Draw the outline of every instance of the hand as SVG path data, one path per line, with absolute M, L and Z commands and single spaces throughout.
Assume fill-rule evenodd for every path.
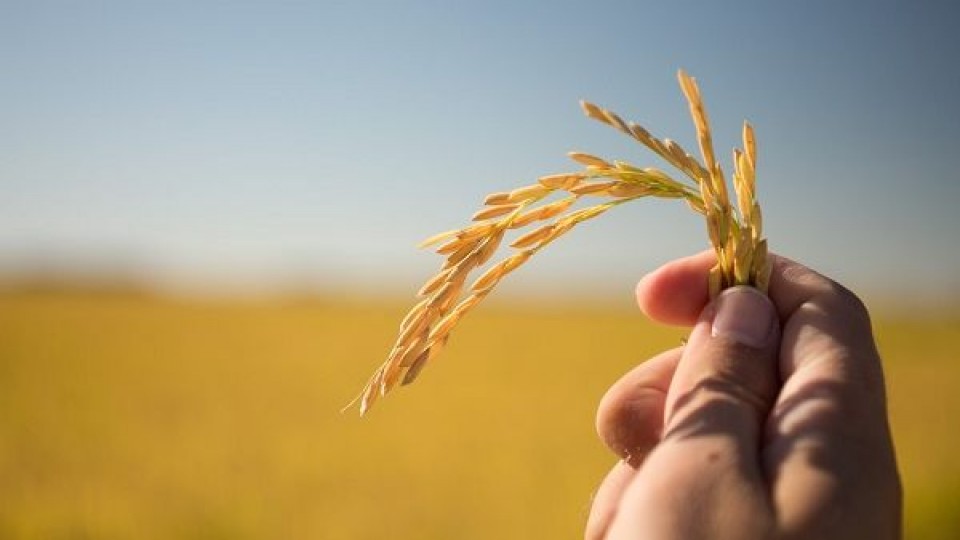
M 612 386 L 601 402 L 596 423 L 601 439 L 623 459 L 608 474 L 595 496 L 586 534 L 588 539 L 883 539 L 900 537 L 902 495 L 887 417 L 883 376 L 866 309 L 852 293 L 816 272 L 775 255 L 768 298 L 751 288 L 737 287 L 723 292 L 713 303 L 708 301 L 706 274 L 715 261 L 711 251 L 665 265 L 642 280 L 636 290 L 641 310 L 659 322 L 694 326 L 687 345 L 660 354 L 637 367 Z

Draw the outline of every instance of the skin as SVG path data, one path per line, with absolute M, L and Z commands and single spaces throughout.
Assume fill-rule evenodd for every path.
M 585 536 L 588 540 L 641 539 L 895 539 L 901 536 L 902 492 L 887 418 L 883 374 L 866 309 L 857 297 L 835 282 L 793 261 L 773 255 L 769 299 L 745 288 L 736 288 L 709 302 L 706 275 L 715 260 L 711 251 L 666 264 L 642 279 L 636 288 L 640 310 L 658 322 L 694 327 L 686 346 L 664 352 L 634 368 L 611 387 L 598 406 L 597 427 L 600 438 L 621 458 L 600 485 L 593 502 Z

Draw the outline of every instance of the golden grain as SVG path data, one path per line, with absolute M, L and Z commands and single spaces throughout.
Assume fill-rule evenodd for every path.
M 485 291 L 493 287 L 506 272 L 506 267 L 510 259 L 508 259 L 491 267 L 478 277 L 471 286 L 470 289 L 475 292 Z
M 429 299 L 424 299 L 419 302 L 412 308 L 409 311 L 400 324 L 401 331 L 411 324 L 414 320 L 426 307 L 428 303 Z
M 403 372 L 402 368 L 408 367 L 415 362 L 418 357 L 424 352 L 427 347 L 428 341 L 427 337 L 421 334 L 410 340 L 404 349 L 401 349 L 386 367 L 381 383 L 381 395 L 384 395 L 399 379 L 399 374 Z
M 483 202 L 484 205 L 499 205 L 509 203 L 510 192 L 498 192 L 497 193 L 493 193 L 486 196 Z
M 441 271 L 458 265 L 462 262 L 477 249 L 477 241 L 472 241 L 466 243 L 458 248 L 457 250 L 449 254 L 441 270 Z
M 553 231 L 556 226 L 555 224 L 547 224 L 538 228 L 519 237 L 510 244 L 511 247 L 516 248 L 524 248 L 534 244 L 546 237 Z
M 444 317 L 430 330 L 429 339 L 438 339 L 448 334 L 455 324 L 459 321 L 460 315 L 455 309 L 453 311 Z
M 522 213 L 516 216 L 510 223 L 509 228 L 522 228 L 536 221 L 542 220 L 543 208 L 545 207 L 538 207 Z
M 572 196 L 574 197 L 568 197 L 543 206 L 538 209 L 540 220 L 549 219 L 558 215 L 570 208 L 576 201 L 578 197 Z
M 581 100 L 580 103 L 581 107 L 586 115 L 591 118 L 602 122 L 607 123 L 606 117 L 603 113 L 603 110 L 599 107 L 585 100 Z
M 429 359 L 437 355 L 442 348 L 446 343 L 446 339 L 434 343 L 427 351 L 426 349 L 407 369 L 401 382 L 401 385 L 406 385 L 412 383 L 417 377 Z
M 496 228 L 496 224 L 492 223 L 478 223 L 460 230 L 456 235 L 460 240 L 473 239 L 483 237 L 489 235 Z
M 648 185 L 637 184 L 617 183 L 606 190 L 607 194 L 614 197 L 638 197 L 650 194 L 654 190 Z
M 655 146 L 653 137 L 646 129 L 639 125 L 634 123 L 629 123 L 628 126 L 630 134 L 639 142 L 640 142 L 646 146 L 651 147 Z M 658 155 L 661 152 L 657 151 Z
M 488 290 L 500 280 L 504 276 L 514 270 L 525 262 L 533 255 L 534 251 L 529 249 L 525 249 L 502 261 L 496 265 L 491 267 L 474 282 L 470 287 L 473 292 L 477 293 Z
M 472 217 L 472 220 L 477 221 L 484 220 L 505 215 L 519 208 L 520 204 L 504 204 L 500 205 L 489 206 L 476 212 Z
M 538 179 L 538 182 L 545 187 L 552 189 L 570 189 L 586 177 L 582 174 L 568 174 L 558 174 L 543 176 Z
M 453 230 L 445 231 L 432 236 L 420 242 L 418 245 L 419 248 L 423 248 L 432 246 L 455 236 L 462 231 L 459 229 L 455 229 Z
M 477 254 L 477 258 L 474 262 L 474 266 L 479 266 L 484 264 L 489 261 L 500 245 L 506 229 L 500 228 L 493 235 L 489 237 L 480 248 Z
M 540 198 L 548 194 L 552 191 L 551 189 L 539 184 L 536 184 L 515 189 L 508 194 L 508 201 L 512 203 L 517 203 Z
M 623 201 L 616 201 L 598 205 L 580 210 L 576 212 L 569 214 L 565 219 L 574 224 L 577 224 L 597 216 Z
M 397 344 L 401 344 L 406 343 L 411 336 L 416 334 L 423 330 L 425 326 L 429 321 L 431 316 L 429 306 L 428 308 L 429 299 L 424 299 L 413 309 L 405 319 L 401 326 Z
M 472 238 L 463 239 L 465 238 L 454 237 L 454 238 L 439 246 L 435 250 L 436 253 L 446 255 L 457 252 L 465 247 L 469 247 L 475 244 L 478 239 Z
M 451 267 L 439 273 L 424 284 L 416 295 L 420 297 L 428 296 L 437 290 L 441 285 L 445 284 L 451 274 L 455 271 L 457 267 Z
M 592 167 L 604 169 L 612 168 L 612 165 L 599 157 L 589 154 L 581 152 L 569 152 L 568 157 L 577 162 L 588 167 Z
M 582 184 L 567 191 L 576 195 L 599 194 L 605 194 L 608 189 L 620 183 L 614 179 L 613 181 L 599 182 Z

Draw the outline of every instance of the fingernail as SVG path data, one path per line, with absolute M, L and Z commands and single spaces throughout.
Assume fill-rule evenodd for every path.
M 725 290 L 717 297 L 715 305 L 715 314 L 712 326 L 712 335 L 730 340 L 754 348 L 760 348 L 767 344 L 773 329 L 776 313 L 771 301 L 762 293 L 753 287 L 739 286 Z

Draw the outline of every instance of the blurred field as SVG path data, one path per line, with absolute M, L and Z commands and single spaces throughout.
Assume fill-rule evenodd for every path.
M 469 316 L 439 363 L 429 368 L 415 388 L 399 391 L 363 420 L 338 413 L 383 356 L 406 305 L 357 300 L 191 303 L 135 295 L 36 293 L 0 294 L 0 538 L 86 539 L 435 538 L 481 539 L 579 538 L 593 488 L 614 460 L 593 436 L 593 410 L 606 387 L 638 360 L 678 343 L 682 332 L 653 326 L 627 306 L 602 307 L 491 305 Z M 877 327 L 887 366 L 895 433 L 907 495 L 907 538 L 960 539 L 960 358 L 960 318 L 901 320 L 879 319 Z

